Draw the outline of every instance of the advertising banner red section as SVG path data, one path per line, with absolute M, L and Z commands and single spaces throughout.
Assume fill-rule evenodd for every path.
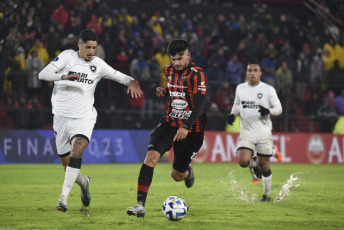
M 277 147 L 283 157 L 282 163 L 301 163 L 324 164 L 344 164 L 344 136 L 342 135 L 307 133 L 273 133 L 273 145 Z M 219 132 L 209 131 L 205 133 L 203 145 L 192 162 L 237 162 L 237 157 L 236 153 L 239 134 L 235 133 Z M 169 160 L 173 162 L 173 152 L 172 149 L 169 155 Z M 272 157 L 270 162 L 277 162 L 277 160 Z

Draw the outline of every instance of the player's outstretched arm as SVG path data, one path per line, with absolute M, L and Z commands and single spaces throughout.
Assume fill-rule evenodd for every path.
M 136 98 L 141 97 L 142 93 L 142 91 L 139 85 L 136 80 L 131 80 L 127 90 L 127 94 L 131 93 L 131 97 L 135 97 Z

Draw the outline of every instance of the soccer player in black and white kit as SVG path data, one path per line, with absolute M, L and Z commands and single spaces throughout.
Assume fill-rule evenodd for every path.
M 258 177 L 262 176 L 263 184 L 263 196 L 261 201 L 270 201 L 271 197 L 271 186 L 272 174 L 270 168 L 270 158 L 272 155 L 272 123 L 270 118 L 270 114 L 276 116 L 282 114 L 282 106 L 275 90 L 272 86 L 260 81 L 262 73 L 260 66 L 256 63 L 249 63 L 247 67 L 247 71 L 246 73 L 248 81 L 237 86 L 236 90 L 234 103 L 230 114 L 227 119 L 228 124 L 232 125 L 236 116 L 240 114 L 241 121 L 240 126 L 240 133 L 237 152 L 238 154 L 238 162 L 241 167 L 253 167 L 255 173 Z M 258 158 L 253 157 L 254 150 L 256 150 Z
M 189 188 L 193 186 L 195 179 L 191 163 L 196 154 L 203 144 L 204 132 L 206 122 L 205 105 L 207 89 L 207 76 L 203 69 L 202 69 L 190 61 L 190 53 L 188 50 L 187 42 L 183 40 L 174 40 L 169 43 L 167 53 L 170 57 L 172 64 L 165 66 L 164 72 L 167 79 L 167 88 L 157 87 L 156 91 L 156 95 L 160 97 L 168 95 L 169 96 L 166 110 L 160 122 L 153 132 L 151 138 L 146 156 L 139 173 L 137 195 L 137 204 L 133 207 L 126 208 L 127 214 L 139 217 L 144 217 L 145 213 L 145 206 L 147 194 L 152 181 L 154 168 L 164 153 L 173 147 L 174 153 L 174 158 L 171 176 L 175 181 L 185 181 L 185 185 Z
M 115 70 L 102 60 L 94 55 L 98 41 L 97 35 L 91 30 L 86 29 L 80 32 L 78 44 L 79 51 L 66 50 L 61 53 L 39 73 L 39 80 L 54 81 L 54 86 L 51 99 L 52 105 L 52 112 L 54 115 L 53 127 L 55 135 L 57 151 L 59 155 L 65 171 L 65 177 L 60 197 L 57 206 L 57 210 L 65 212 L 67 209 L 67 200 L 74 183 L 79 185 L 81 193 L 81 199 L 84 206 L 89 206 L 91 199 L 89 191 L 89 186 L 90 178 L 86 176 L 82 176 L 80 172 L 83 153 L 90 140 L 97 117 L 97 112 L 93 105 L 94 103 L 94 94 L 97 83 L 103 78 L 116 81 L 124 85 L 128 86 L 127 93 L 136 98 L 141 96 L 142 92 L 138 84 L 133 78 Z

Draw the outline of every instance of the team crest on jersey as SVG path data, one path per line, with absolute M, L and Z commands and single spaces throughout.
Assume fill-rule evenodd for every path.
M 96 72 L 97 68 L 97 67 L 92 65 L 91 67 L 90 65 L 90 69 L 92 72 Z
M 260 99 L 264 96 L 263 95 L 262 93 L 258 93 L 257 95 L 258 99 Z
M 181 80 L 184 82 L 187 80 L 188 76 L 181 76 Z

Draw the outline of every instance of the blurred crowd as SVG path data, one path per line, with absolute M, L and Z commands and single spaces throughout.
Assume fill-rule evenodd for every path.
M 124 87 L 109 80 L 100 80 L 95 93 L 95 103 L 99 117 L 95 128 L 110 129 L 124 129 L 153 128 L 164 109 L 165 100 L 155 98 L 155 88 L 160 85 L 165 87 L 166 79 L 163 73 L 163 67 L 171 62 L 166 52 L 166 45 L 173 39 L 182 38 L 188 41 L 193 62 L 205 69 L 209 80 L 207 104 L 208 130 L 225 130 L 225 118 L 233 103 L 236 86 L 245 80 L 245 69 L 248 61 L 256 61 L 260 63 L 263 71 L 262 80 L 275 88 L 283 105 L 284 113 L 273 120 L 275 124 L 275 131 L 313 131 L 332 132 L 337 119 L 344 114 L 344 38 L 337 26 L 329 21 L 320 21 L 313 16 L 305 20 L 294 15 L 282 14 L 273 17 L 266 5 L 252 4 L 255 14 L 247 15 L 239 15 L 234 13 L 213 15 L 205 12 L 209 1 L 190 1 L 190 4 L 198 4 L 204 6 L 204 12 L 185 12 L 173 13 L 168 10 L 163 10 L 148 14 L 143 11 L 136 15 L 124 7 L 117 9 L 109 6 L 109 0 L 69 0 L 65 1 L 21 0 L 4 0 L 0 7 L 0 129 L 32 129 L 51 128 L 52 120 L 50 99 L 54 83 L 38 81 L 38 72 L 65 49 L 77 49 L 78 36 L 81 30 L 87 28 L 93 29 L 98 35 L 99 39 L 96 55 L 118 70 L 139 80 L 144 93 L 141 99 L 131 99 L 126 93 Z M 342 21 L 344 9 L 342 1 L 321 1 L 323 7 Z M 314 129 L 302 128 L 305 122 L 313 123 Z

